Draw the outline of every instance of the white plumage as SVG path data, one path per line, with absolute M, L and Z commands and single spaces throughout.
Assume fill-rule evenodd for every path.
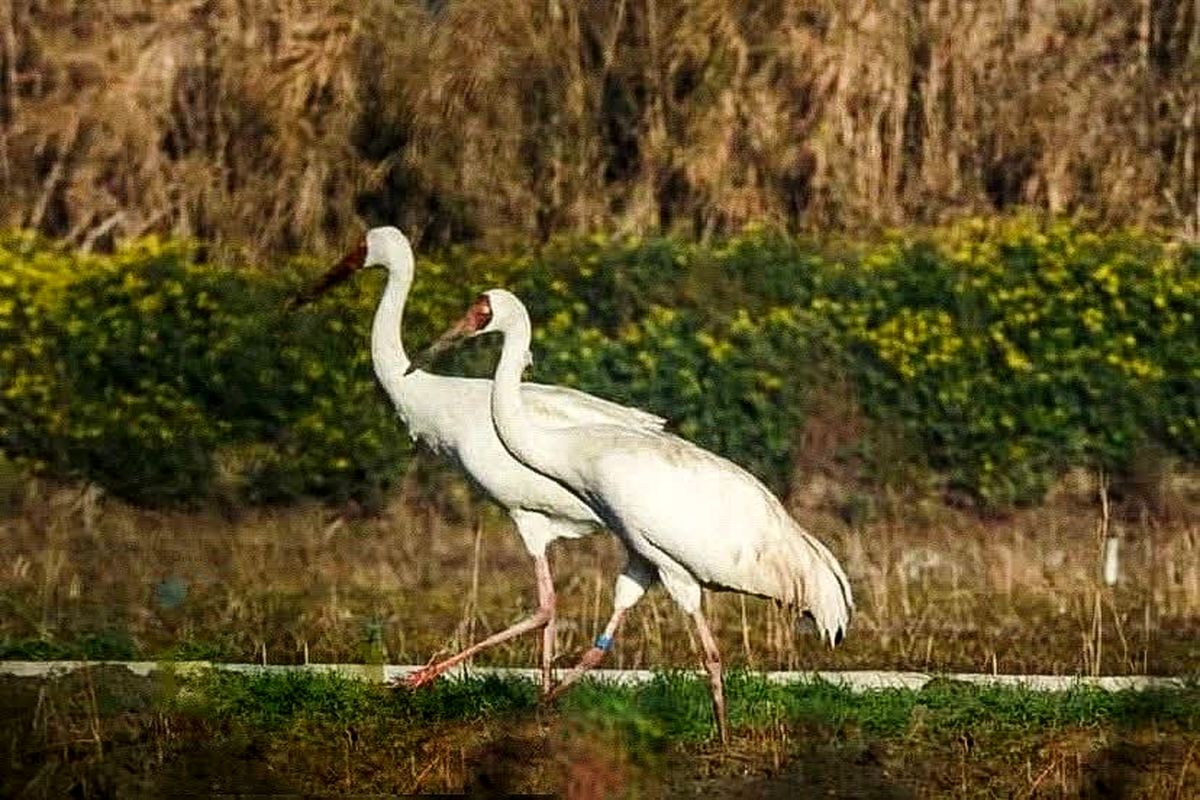
M 630 552 L 630 566 L 618 581 L 616 608 L 603 636 L 559 689 L 601 660 L 625 613 L 656 578 L 661 581 L 674 600 L 694 618 L 705 648 L 719 730 L 726 737 L 720 656 L 701 611 L 701 587 L 760 595 L 794 606 L 812 616 L 823 638 L 832 645 L 841 641 L 854 608 L 849 583 L 839 563 L 822 543 L 799 526 L 765 486 L 742 468 L 662 429 L 620 426 L 598 421 L 563 427 L 543 425 L 531 410 L 520 382 L 531 339 L 530 319 L 520 300 L 505 290 L 491 290 L 480 297 L 464 318 L 429 350 L 436 353 L 465 336 L 496 331 L 505 337 L 492 388 L 491 413 L 502 443 L 521 463 L 573 490 L 622 540 Z
M 591 425 L 585 435 L 565 437 L 570 458 L 579 466 L 561 473 L 552 470 L 553 460 L 539 460 L 536 451 L 514 449 L 521 461 L 564 481 L 581 495 L 607 524 L 618 525 L 623 539 L 661 571 L 683 569 L 671 594 L 689 614 L 699 608 L 699 586 L 745 593 L 777 600 L 810 613 L 823 639 L 832 644 L 840 642 L 849 623 L 851 609 L 849 584 L 837 561 L 826 546 L 798 525 L 769 490 L 741 467 L 666 432 L 631 432 Z M 519 441 L 509 429 L 501 428 L 501 440 L 512 445 Z M 545 439 L 548 446 L 555 441 L 553 433 Z
M 404 307 L 414 276 L 414 259 L 407 238 L 393 226 L 371 229 L 361 243 L 297 300 L 297 304 L 310 301 L 364 267 L 385 266 L 389 276 L 372 324 L 371 348 L 374 370 L 413 438 L 455 461 L 488 495 L 509 511 L 524 545 L 534 559 L 540 605 L 535 615 L 411 677 L 408 683 L 418 686 L 485 648 L 521 634 L 543 627 L 543 685 L 548 689 L 553 655 L 555 596 L 545 549 L 553 539 L 583 537 L 603 524 L 584 502 L 555 482 L 525 467 L 511 456 L 498 439 L 490 415 L 491 380 L 436 375 L 412 368 L 402 342 L 401 325 Z M 662 429 L 664 419 L 571 389 L 527 383 L 521 390 L 526 406 L 538 425 L 549 428 L 593 424 L 648 430 Z

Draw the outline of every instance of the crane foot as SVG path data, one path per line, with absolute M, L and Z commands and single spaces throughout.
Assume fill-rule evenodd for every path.
M 441 670 L 431 667 L 424 667 L 402 678 L 396 678 L 390 684 L 391 688 L 414 690 L 430 684 L 441 674 Z
M 543 695 L 543 701 L 550 702 L 556 700 L 566 689 L 584 675 L 586 671 L 598 665 L 603 659 L 606 653 L 604 649 L 593 647 L 584 653 L 579 663 L 555 686 Z

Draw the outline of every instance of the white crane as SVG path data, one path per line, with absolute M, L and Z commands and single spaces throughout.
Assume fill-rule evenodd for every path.
M 548 427 L 532 414 L 521 381 L 531 339 L 531 325 L 524 305 L 512 293 L 496 288 L 478 297 L 465 316 L 417 359 L 423 363 L 465 337 L 499 331 L 505 340 L 492 385 L 491 414 L 502 443 L 520 462 L 570 488 L 592 508 L 630 551 L 630 566 L 618 580 L 614 611 L 601 637 L 556 689 L 555 694 L 601 660 L 611 643 L 626 612 L 655 580 L 660 580 L 672 598 L 694 619 L 703 647 L 721 741 L 728 741 L 719 650 L 701 610 L 701 587 L 734 591 L 771 598 L 811 615 L 822 638 L 832 646 L 841 641 L 854 609 L 846 574 L 830 551 L 791 518 L 776 497 L 757 479 L 733 463 L 661 429 L 635 428 L 593 420 L 568 427 Z
M 528 618 L 408 677 L 409 686 L 419 686 L 486 648 L 531 631 L 542 628 L 542 689 L 550 690 L 555 634 L 555 592 L 546 551 L 551 540 L 584 536 L 603 524 L 582 501 L 558 484 L 522 465 L 507 452 L 497 437 L 490 415 L 491 380 L 436 375 L 412 369 L 400 335 L 403 311 L 414 276 L 414 258 L 407 238 L 395 227 L 380 227 L 369 230 L 363 240 L 310 288 L 293 300 L 292 307 L 311 301 L 364 267 L 383 266 L 388 270 L 387 283 L 374 316 L 371 339 L 374 370 L 412 436 L 435 451 L 451 458 L 489 495 L 508 511 L 526 548 L 534 560 L 539 608 Z M 550 427 L 597 423 L 642 430 L 662 429 L 664 419 L 600 399 L 574 389 L 526 383 L 521 395 L 539 425 Z

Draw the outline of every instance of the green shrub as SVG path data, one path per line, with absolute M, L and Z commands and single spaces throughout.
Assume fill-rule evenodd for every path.
M 830 311 L 854 349 L 862 403 L 872 416 L 898 418 L 922 443 L 932 465 L 946 474 L 949 482 L 975 493 L 985 504 L 999 506 L 1038 501 L 1053 478 L 1069 465 L 1086 465 L 1113 471 L 1123 469 L 1144 442 L 1154 441 L 1195 462 L 1199 440 L 1197 397 L 1200 386 L 1200 337 L 1194 336 L 1200 307 L 1200 275 L 1195 248 L 1180 248 L 1138 232 L 1089 233 L 1062 222 L 1043 227 L 1021 218 L 988 223 L 977 221 L 869 250 L 858 265 L 856 298 L 846 304 L 833 297 L 816 298 L 813 309 Z
M 825 384 L 848 375 L 862 413 L 872 420 L 857 448 L 869 475 L 912 475 L 892 462 L 907 461 L 994 508 L 1037 501 L 1061 470 L 1077 464 L 1119 472 L 1149 450 L 1194 463 L 1200 458 L 1200 250 L 1132 229 L 1097 234 L 1065 222 L 1042 224 L 1020 216 L 897 235 L 870 244 L 816 243 L 757 229 L 713 245 L 603 236 L 555 241 L 539 253 L 488 254 L 457 248 L 421 261 L 404 325 L 413 351 L 457 317 L 479 290 L 507 285 L 527 301 L 536 326 L 534 380 L 571 385 L 663 414 L 682 435 L 737 461 L 779 489 L 787 483 L 811 394 Z M 179 502 L 219 495 L 240 502 L 284 501 L 303 496 L 375 498 L 405 470 L 411 446 L 372 373 L 367 340 L 382 277 L 376 270 L 296 314 L 283 312 L 283 297 L 318 271 L 314 263 L 292 262 L 272 271 L 197 266 L 187 244 L 144 239 L 111 256 L 74 255 L 26 234 L 0 235 L 0 450 L 37 470 L 99 482 L 117 493 L 144 502 Z M 437 368 L 486 376 L 494 365 L 496 342 L 480 341 Z
M 16 236 L 20 248 L 0 247 L 5 277 L 0 285 L 0 357 L 11 367 L 0 380 L 0 441 L 4 450 L 54 474 L 98 482 L 119 495 L 151 504 L 207 497 L 221 468 L 241 471 L 231 479 L 245 500 L 283 500 L 306 494 L 348 498 L 378 489 L 401 471 L 409 447 L 375 386 L 363 341 L 367 303 L 359 302 L 349 321 L 333 306 L 302 317 L 282 312 L 288 283 L 259 273 L 195 266 L 187 246 L 146 239 L 108 258 L 73 256 Z

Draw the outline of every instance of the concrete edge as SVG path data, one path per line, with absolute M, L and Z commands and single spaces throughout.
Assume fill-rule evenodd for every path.
M 1037 691 L 1055 692 L 1084 687 L 1110 691 L 1161 689 L 1178 689 L 1197 684 L 1197 677 L 1029 675 L 962 673 L 931 673 L 863 670 L 859 671 L 778 671 L 761 673 L 768 681 L 784 684 L 822 681 L 858 692 L 899 689 L 918 690 L 936 679 L 984 686 L 1021 687 Z M 20 677 L 48 677 L 93 667 L 121 667 L 138 676 L 148 676 L 154 672 L 165 671 L 177 674 L 194 674 L 210 669 L 241 673 L 272 673 L 295 672 L 334 673 L 350 678 L 383 683 L 399 680 L 420 669 L 420 665 L 339 664 L 276 665 L 223 663 L 204 661 L 0 661 L 0 675 Z M 651 670 L 596 669 L 591 672 L 592 679 L 623 685 L 638 685 L 652 680 L 657 673 Z M 476 676 L 520 677 L 538 680 L 541 671 L 533 668 L 478 667 L 469 669 L 457 669 L 448 674 L 453 677 Z

